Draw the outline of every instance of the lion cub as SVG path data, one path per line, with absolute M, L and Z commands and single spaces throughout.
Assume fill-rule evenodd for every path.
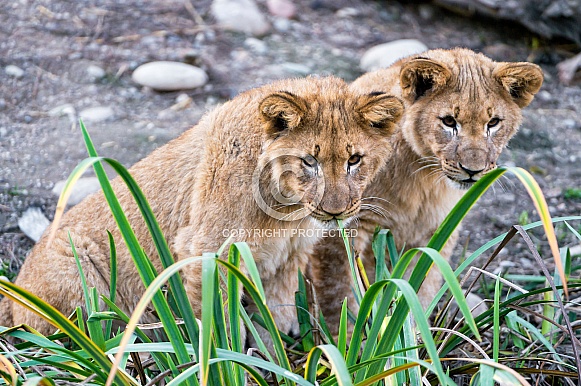
M 543 74 L 539 66 L 529 63 L 499 63 L 467 49 L 433 50 L 400 60 L 389 68 L 363 75 L 351 84 L 351 89 L 359 93 L 384 92 L 401 97 L 405 105 L 405 112 L 393 141 L 394 153 L 386 165 L 363 195 L 363 210 L 358 216 L 360 220 L 358 235 L 353 241 L 355 249 L 361 253 L 369 278 L 373 281 L 375 263 L 371 245 L 374 228 L 378 225 L 393 232 L 398 249 L 426 246 L 434 232 L 466 190 L 486 173 L 495 168 L 498 157 L 521 123 L 521 109 L 529 104 L 542 84 Z M 311 260 L 313 277 L 317 294 L 324 315 L 336 328 L 342 299 L 351 296 L 351 277 L 342 240 L 334 239 L 319 243 Z M 441 276 L 433 268 L 420 289 L 420 299 L 426 308 L 441 286 Z M 443 256 L 449 259 L 457 238 L 457 231 L 442 251 Z
M 336 219 L 347 219 L 359 213 L 362 193 L 391 153 L 391 136 L 404 107 L 397 98 L 383 94 L 362 95 L 352 90 L 339 78 L 328 77 L 279 81 L 244 93 L 204 116 L 197 125 L 132 167 L 130 171 L 144 192 L 176 257 L 180 259 L 217 251 L 230 235 L 236 236 L 232 241 L 246 241 L 252 251 L 263 282 L 266 296 L 277 320 L 285 319 L 275 305 L 293 303 L 297 268 L 305 269 L 308 255 L 324 230 L 336 227 Z M 118 245 L 118 306 L 127 313 L 133 310 L 144 288 L 112 217 L 102 193 L 97 193 L 71 209 L 63 218 L 54 241 L 49 247 L 46 234 L 28 256 L 15 283 L 46 300 L 66 315 L 83 304 L 80 278 L 68 240 L 69 232 L 75 245 L 89 284 L 103 294 L 109 294 L 109 248 L 106 230 L 111 231 Z M 159 272 L 162 268 L 144 222 L 130 194 L 119 178 L 111 183 L 141 244 Z M 0 325 L 28 324 L 46 335 L 52 327 L 44 320 L 5 298 L 0 304 Z M 200 311 L 201 285 L 201 265 L 190 265 L 182 271 L 185 288 L 198 318 Z

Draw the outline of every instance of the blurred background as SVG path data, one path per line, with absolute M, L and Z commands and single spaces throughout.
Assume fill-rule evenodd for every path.
M 100 153 L 117 159 L 129 166 L 196 123 L 205 112 L 244 90 L 279 78 L 334 74 L 351 81 L 366 71 L 389 65 L 394 58 L 426 49 L 466 47 L 485 54 L 497 61 L 530 61 L 539 64 L 545 72 L 545 84 L 531 105 L 525 109 L 523 126 L 501 158 L 501 164 L 520 166 L 532 172 L 544 191 L 553 216 L 581 215 L 581 76 L 577 75 L 581 37 L 581 2 L 572 0 L 452 0 L 424 1 L 306 0 L 75 0 L 20 0 L 0 3 L 0 211 L 0 274 L 12 278 L 42 229 L 51 221 L 62 182 L 86 155 L 77 121 L 82 117 Z M 466 220 L 456 258 L 462 254 L 462 247 L 471 252 L 515 224 L 539 220 L 521 184 L 508 177 L 486 194 Z M 535 270 L 532 259 L 517 240 L 504 252 L 495 269 L 520 271 Z M 77 200 L 98 187 L 90 174 L 80 183 Z M 558 230 L 563 245 L 574 246 L 574 253 L 581 254 L 578 242 Z M 185 78 L 177 77 L 176 64 L 158 63 L 162 60 L 188 64 Z

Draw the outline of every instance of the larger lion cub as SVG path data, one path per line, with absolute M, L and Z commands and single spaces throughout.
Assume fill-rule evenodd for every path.
M 374 259 L 371 246 L 372 236 L 377 225 L 392 230 L 398 249 L 426 246 L 434 232 L 466 190 L 486 173 L 495 168 L 498 157 L 521 123 L 521 109 L 529 104 L 541 86 L 543 79 L 542 70 L 536 65 L 524 62 L 518 63 L 495 62 L 484 56 L 467 49 L 433 50 L 401 60 L 388 68 L 363 75 L 351 84 L 351 90 L 364 93 L 379 91 L 402 97 L 405 104 L 405 112 L 393 142 L 394 154 L 366 191 L 363 200 L 370 210 L 361 211 L 358 235 L 353 242 L 355 248 L 362 254 L 369 277 L 374 279 Z M 341 240 L 324 240 L 317 248 L 312 260 L 315 285 L 324 315 L 336 325 L 342 299 L 351 295 L 349 268 Z M 426 307 L 442 284 L 439 274 L 433 269 L 420 290 L 420 299 Z M 449 240 L 441 254 L 449 259 L 457 237 L 457 233 Z
M 321 230 L 336 226 L 336 219 L 347 219 L 359 213 L 362 193 L 391 153 L 390 138 L 404 107 L 398 99 L 385 95 L 360 95 L 354 92 L 340 79 L 330 77 L 281 81 L 246 92 L 208 114 L 197 125 L 129 169 L 146 195 L 168 241 L 179 259 L 217 251 L 230 235 L 237 236 L 231 241 L 246 241 L 252 249 L 270 306 L 293 303 L 297 268 L 306 266 L 306 258 L 322 234 Z M 107 295 L 109 286 L 109 247 L 106 230 L 111 231 L 118 245 L 118 306 L 126 312 L 132 312 L 144 288 L 101 193 L 88 198 L 65 214 L 53 244 L 47 245 L 46 235 L 35 247 L 26 260 L 15 283 L 44 299 L 67 315 L 83 304 L 80 278 L 68 240 L 70 232 L 90 286 Z M 119 199 L 147 255 L 151 257 L 157 270 L 161 270 L 160 262 L 138 210 L 122 181 L 118 179 L 112 182 Z M 0 304 L 0 325 L 28 324 L 46 335 L 52 327 L 42 319 L 5 298 Z M 190 265 L 182 271 L 184 283 L 195 312 L 200 315 L 201 265 Z M 277 320 L 282 318 L 273 307 Z

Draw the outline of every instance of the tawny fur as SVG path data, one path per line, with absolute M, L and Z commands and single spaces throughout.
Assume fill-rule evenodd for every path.
M 245 241 L 249 244 L 262 279 L 269 304 L 281 329 L 291 329 L 288 307 L 277 307 L 293 302 L 296 285 L 297 268 L 306 268 L 306 260 L 318 238 L 316 233 L 307 237 L 290 233 L 291 230 L 310 230 L 331 227 L 335 218 L 348 218 L 358 212 L 362 193 L 391 153 L 391 136 L 404 107 L 398 99 L 385 95 L 361 95 L 350 90 L 342 80 L 329 77 L 280 81 L 245 93 L 204 116 L 197 125 L 132 167 L 130 171 L 144 192 L 176 258 L 181 259 L 217 251 L 233 231 L 241 229 L 260 231 L 240 234 L 232 242 Z M 126 312 L 132 312 L 144 288 L 102 194 L 97 193 L 71 209 L 64 216 L 52 244 L 48 246 L 46 234 L 27 257 L 15 283 L 46 300 L 66 315 L 84 304 L 79 276 L 67 234 L 71 235 L 89 284 L 107 296 L 109 285 L 109 246 L 106 230 L 110 230 L 117 244 L 118 274 L 117 305 Z M 111 184 L 142 246 L 159 273 L 162 267 L 144 222 L 130 194 L 121 180 L 115 179 Z M 0 325 L 28 324 L 45 335 L 53 329 L 46 321 L 6 298 L 0 302 Z M 270 217 L 256 203 L 252 190 L 258 187 L 269 206 L 274 207 L 276 200 L 267 194 L 273 184 L 281 187 L 283 193 L 298 194 L 301 198 L 298 204 L 283 207 L 284 220 Z M 199 318 L 201 290 L 201 264 L 193 264 L 180 271 L 195 313 Z M 355 155 L 362 155 L 361 161 L 348 169 L 348 161 Z M 322 184 L 322 175 L 324 179 L 322 198 L 314 194 Z M 270 237 L 261 230 L 269 230 L 278 236 Z M 257 167 L 262 169 L 255 180 Z M 316 166 L 305 165 L 305 159 Z M 286 169 L 292 173 L 279 174 Z M 144 321 L 154 320 L 150 315 Z
M 379 91 L 398 96 L 404 100 L 405 112 L 394 139 L 394 153 L 384 168 L 365 192 L 363 203 L 378 206 L 380 214 L 364 209 L 359 215 L 358 236 L 353 240 L 354 248 L 361 253 L 370 281 L 375 277 L 375 262 L 371 247 L 372 236 L 376 225 L 392 230 L 399 250 L 425 246 L 437 228 L 473 181 L 466 181 L 470 176 L 462 167 L 474 173 L 473 180 L 477 180 L 495 167 L 498 157 L 521 123 L 521 108 L 527 106 L 542 84 L 543 76 L 540 67 L 530 63 L 497 63 L 482 55 L 466 49 L 448 50 L 433 50 L 401 60 L 388 68 L 365 74 L 352 83 L 351 88 L 360 93 Z M 351 308 L 357 310 L 352 296 L 350 273 L 342 240 L 322 240 L 316 248 L 311 260 L 311 272 L 323 314 L 335 331 L 338 325 L 341 303 L 347 296 Z M 441 286 L 441 276 L 434 267 L 422 285 L 419 295 L 423 306 L 427 307 Z M 444 247 L 442 255 L 449 260 L 457 239 L 457 230 Z M 458 123 L 457 132 L 443 123 L 449 115 Z M 496 123 L 489 132 L 487 125 Z

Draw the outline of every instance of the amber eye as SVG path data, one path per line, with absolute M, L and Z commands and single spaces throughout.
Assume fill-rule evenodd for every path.
M 356 154 L 353 154 L 348 160 L 348 166 L 352 167 L 353 166 L 357 165 L 361 160 L 362 157 L 360 155 Z
M 497 126 L 500 122 L 501 121 L 500 119 L 495 117 L 496 118 L 493 118 L 488 122 L 487 127 L 490 128 Z
M 317 163 L 317 161 L 313 156 L 309 155 L 308 155 L 301 159 L 304 166 L 311 168 L 315 167 Z
M 457 126 L 457 122 L 456 121 L 452 116 L 446 116 L 442 118 L 441 119 L 443 123 L 443 124 L 449 127 L 454 128 Z

